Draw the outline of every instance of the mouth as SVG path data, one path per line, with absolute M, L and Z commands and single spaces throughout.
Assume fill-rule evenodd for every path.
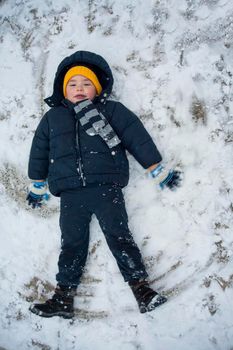
M 76 99 L 83 99 L 88 98 L 86 96 L 81 94 L 78 94 L 74 96 Z

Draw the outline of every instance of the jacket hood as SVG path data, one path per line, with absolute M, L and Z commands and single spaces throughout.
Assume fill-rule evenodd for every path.
M 112 90 L 113 82 L 113 77 L 112 72 L 108 64 L 104 58 L 97 54 L 87 51 L 78 51 L 62 60 L 57 69 L 55 76 L 53 88 L 53 94 L 49 97 L 44 100 L 50 107 L 55 107 L 60 105 L 64 99 L 63 90 L 63 83 L 64 77 L 67 71 L 72 67 L 78 65 L 83 65 L 89 68 L 94 71 L 98 78 L 103 89 L 99 97 L 97 97 L 100 102 L 105 103 L 106 99 L 110 94 Z

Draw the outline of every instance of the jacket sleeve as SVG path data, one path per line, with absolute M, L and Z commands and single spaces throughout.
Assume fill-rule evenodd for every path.
M 159 163 L 162 159 L 161 155 L 151 137 L 137 116 L 122 104 L 117 102 L 110 122 L 112 126 L 118 135 L 123 145 L 145 169 L 156 163 Z
M 35 132 L 32 143 L 31 148 L 29 159 L 28 170 L 28 175 L 30 179 L 35 180 L 39 180 L 46 179 L 48 175 L 49 157 L 49 130 L 47 117 L 46 113 L 41 120 Z

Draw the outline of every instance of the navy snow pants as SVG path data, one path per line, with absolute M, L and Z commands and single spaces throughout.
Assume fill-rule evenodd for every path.
M 88 252 L 89 236 L 89 226 L 92 214 L 96 215 L 109 247 L 118 265 L 124 280 L 127 282 L 144 278 L 148 276 L 144 266 L 140 252 L 132 237 L 128 227 L 128 219 L 123 196 L 121 188 L 104 185 L 103 186 L 84 188 L 68 191 L 61 193 L 60 227 L 62 235 L 61 250 L 58 263 L 59 271 L 56 278 L 59 285 L 70 286 L 76 287 L 79 284 L 80 278 L 83 272 Z

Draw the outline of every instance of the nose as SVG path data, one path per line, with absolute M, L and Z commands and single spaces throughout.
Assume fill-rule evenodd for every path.
M 80 84 L 78 86 L 77 84 L 76 90 L 79 91 L 83 91 L 83 86 L 84 85 Z

